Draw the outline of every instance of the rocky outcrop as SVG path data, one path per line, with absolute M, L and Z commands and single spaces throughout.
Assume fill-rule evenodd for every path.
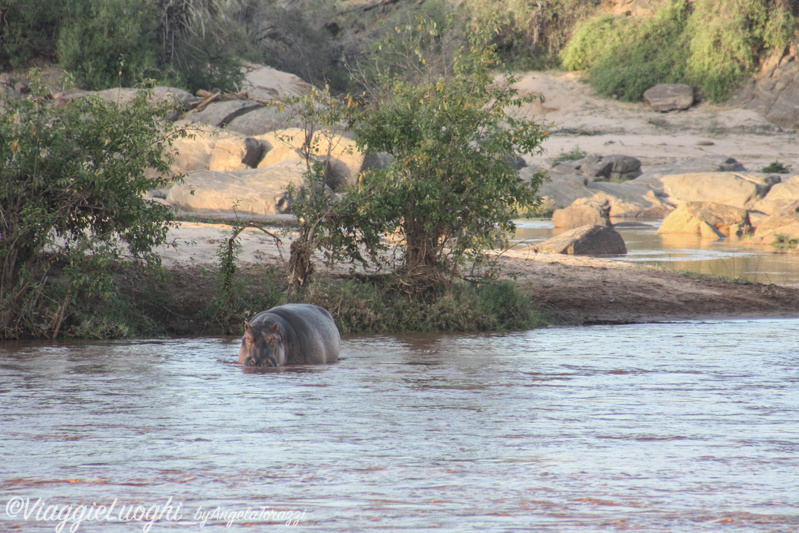
M 253 64 L 247 64 L 248 71 L 245 76 L 245 80 L 242 87 L 252 100 L 271 100 L 289 96 L 301 96 L 310 92 L 313 86 L 295 75 L 277 70 L 268 66 Z
M 550 172 L 554 173 L 585 176 L 586 182 L 608 180 L 624 181 L 633 179 L 641 175 L 641 161 L 634 157 L 617 154 L 604 156 L 598 155 L 589 155 L 579 160 L 559 162 L 553 165 Z
M 612 226 L 609 218 L 610 206 L 609 202 L 600 203 L 592 199 L 579 199 L 572 203 L 569 207 L 554 211 L 552 218 L 552 223 L 556 228 L 571 229 L 582 227 L 588 225 L 599 225 Z
M 362 169 L 364 161 L 364 155 L 357 147 L 353 140 L 327 132 L 316 132 L 313 143 L 318 151 L 318 158 L 326 163 L 328 182 L 333 189 L 337 189 L 354 185 Z M 268 166 L 284 160 L 299 160 L 304 161 L 304 157 L 300 151 L 305 139 L 305 132 L 297 127 L 268 133 L 254 137 L 260 141 L 268 150 L 258 167 Z
M 789 205 L 795 201 L 799 200 L 799 176 L 794 176 L 772 186 L 767 195 L 761 200 L 754 205 L 753 209 L 760 212 L 770 215 Z
M 757 79 L 745 84 L 735 97 L 728 103 L 732 107 L 741 107 L 755 111 L 759 113 L 772 123 L 782 127 L 793 128 L 799 128 L 799 62 L 786 57 L 782 63 L 772 67 Z
M 779 182 L 779 178 L 771 175 L 735 173 L 723 172 L 685 174 L 666 176 L 659 179 L 663 186 L 663 191 L 672 203 L 693 202 L 709 202 L 729 205 L 740 208 L 750 208 L 764 198 L 774 184 Z
M 681 205 L 666 217 L 657 232 L 662 234 L 673 233 L 687 233 L 700 235 L 704 238 L 718 238 L 747 233 L 752 230 L 747 210 L 723 204 L 707 202 L 688 202 Z
M 616 230 L 609 226 L 599 225 L 590 225 L 571 230 L 556 236 L 535 246 L 535 250 L 539 252 L 574 255 L 622 255 L 627 253 L 626 246 L 622 237 Z
M 255 110 L 263 107 L 263 104 L 254 101 L 238 99 L 229 100 L 211 103 L 199 111 L 190 113 L 184 116 L 184 121 L 188 123 L 196 123 L 223 128 L 236 118 L 247 114 Z
M 250 138 L 210 126 L 186 124 L 189 136 L 174 139 L 171 149 L 174 156 L 174 160 L 171 167 L 173 172 L 183 174 L 196 170 L 242 170 L 255 166 L 260 158 L 262 151 L 260 143 Z
M 217 172 L 205 170 L 190 172 L 181 183 L 177 184 L 170 189 L 166 201 L 184 211 L 193 212 L 217 212 L 259 215 L 271 215 L 285 213 L 290 208 L 285 189 L 290 183 L 299 188 L 303 183 L 304 164 L 297 161 L 284 161 L 268 167 L 236 172 Z
M 794 201 L 763 220 L 757 227 L 754 234 L 756 238 L 771 234 L 782 234 L 788 226 L 799 225 L 799 201 Z
M 693 88 L 685 84 L 658 84 L 645 91 L 643 95 L 643 100 L 654 110 L 658 112 L 668 112 L 676 110 L 684 110 L 689 108 L 693 105 L 695 97 Z

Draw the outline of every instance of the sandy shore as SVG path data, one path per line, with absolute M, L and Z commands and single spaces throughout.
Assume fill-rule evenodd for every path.
M 553 324 L 590 324 L 647 322 L 704 318 L 799 317 L 799 289 L 763 284 L 740 283 L 735 281 L 681 274 L 620 261 L 598 258 L 535 253 L 528 250 L 509 250 L 501 254 L 499 261 L 503 278 L 514 280 L 548 316 Z M 174 276 L 174 290 L 186 299 L 188 307 L 200 306 L 206 296 L 213 293 L 212 279 L 201 272 L 213 271 L 218 265 L 217 253 L 220 244 L 229 238 L 232 227 L 222 224 L 182 223 L 171 234 L 175 247 L 165 247 L 160 250 L 164 265 Z M 287 258 L 291 235 L 281 234 L 279 229 L 273 228 L 283 243 L 280 247 L 273 238 L 256 229 L 245 229 L 238 241 L 243 245 L 238 260 L 242 276 L 261 277 L 266 267 L 280 267 Z M 350 265 L 340 263 L 331 269 L 324 265 L 320 254 L 316 256 L 317 275 L 340 277 L 349 274 Z
M 676 160 L 707 155 L 723 155 L 736 158 L 750 170 L 757 170 L 777 159 L 799 172 L 799 144 L 796 131 L 779 129 L 752 111 L 725 108 L 702 103 L 687 111 L 663 114 L 655 112 L 642 103 L 624 103 L 595 96 L 588 85 L 575 74 L 533 72 L 521 76 L 517 86 L 521 92 L 539 94 L 541 98 L 522 112 L 534 115 L 550 126 L 550 135 L 544 144 L 545 154 L 528 158 L 529 163 L 548 169 L 550 158 L 577 148 L 588 153 L 630 155 L 641 159 L 644 168 Z M 749 284 L 683 275 L 647 267 L 596 258 L 540 254 L 522 251 L 507 251 L 500 260 L 505 277 L 514 277 L 556 324 L 618 323 L 716 317 L 799 316 L 799 290 L 771 285 Z M 170 235 L 177 248 L 163 248 L 161 252 L 165 266 L 177 273 L 176 283 L 184 286 L 191 297 L 206 290 L 197 286 L 198 272 L 215 268 L 219 243 L 230 235 L 230 227 L 213 224 L 184 223 Z M 246 230 L 239 239 L 243 247 L 238 261 L 246 275 L 257 276 L 262 266 L 282 266 L 281 250 L 273 238 L 257 230 Z M 348 265 L 338 265 L 333 271 L 324 267 L 319 256 L 317 263 L 319 275 L 346 276 Z M 282 254 L 287 259 L 290 236 L 283 236 Z

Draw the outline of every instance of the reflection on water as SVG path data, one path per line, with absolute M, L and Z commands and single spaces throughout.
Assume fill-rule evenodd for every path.
M 671 234 L 663 235 L 656 233 L 661 222 L 646 222 L 631 226 L 619 224 L 615 227 L 624 238 L 629 254 L 618 258 L 626 261 L 650 264 L 670 269 L 737 278 L 748 281 L 798 287 L 799 283 L 799 255 L 779 253 L 768 248 L 742 244 L 737 239 L 703 240 L 698 235 L 684 234 Z M 523 245 L 541 242 L 564 231 L 553 227 L 550 220 L 531 219 L 517 221 L 517 231 L 513 241 Z
M 155 519 L 151 531 L 183 531 L 220 530 L 229 522 L 231 531 L 284 530 L 292 519 L 303 529 L 330 531 L 416 530 L 431 528 L 446 531 L 794 531 L 799 530 L 799 385 L 799 320 L 760 320 L 547 329 L 513 334 L 381 336 L 344 339 L 341 363 L 309 370 L 246 374 L 236 363 L 236 339 L 205 339 L 48 345 L 19 343 L 0 345 L 0 495 L 0 530 L 54 531 L 54 521 L 14 514 L 16 502 L 43 500 L 48 505 L 109 505 L 117 498 L 115 510 L 180 504 L 179 515 Z M 117 518 L 112 521 L 83 521 L 79 531 L 141 531 L 143 523 Z

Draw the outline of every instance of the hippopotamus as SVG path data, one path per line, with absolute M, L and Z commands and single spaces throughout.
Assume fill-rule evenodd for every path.
M 245 322 L 245 330 L 239 354 L 239 363 L 245 366 L 279 366 L 294 364 L 323 364 L 337 361 L 339 353 L 340 335 L 332 316 L 326 309 L 312 304 L 287 304 L 269 309 L 258 314 L 249 322 Z

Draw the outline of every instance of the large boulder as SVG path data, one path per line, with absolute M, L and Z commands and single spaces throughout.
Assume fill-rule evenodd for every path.
M 744 85 L 737 95 L 729 104 L 733 107 L 741 107 L 752 110 L 761 114 L 769 121 L 779 126 L 790 128 L 799 128 L 799 62 L 789 60 L 780 64 L 774 65 L 756 80 Z
M 688 109 L 693 105 L 695 97 L 693 88 L 685 84 L 658 84 L 644 92 L 643 97 L 644 101 L 654 110 L 660 112 L 665 112 Z
M 794 202 L 799 201 L 799 176 L 794 176 L 784 181 L 773 185 L 765 197 L 754 205 L 753 209 L 769 215 L 774 213 Z
M 626 246 L 622 237 L 616 230 L 609 226 L 599 225 L 589 225 L 567 231 L 533 247 L 539 252 L 574 255 L 622 255 L 627 253 Z
M 285 191 L 289 183 L 300 188 L 303 184 L 304 164 L 296 161 L 285 161 L 269 167 L 236 172 L 218 172 L 202 170 L 189 173 L 182 182 L 172 187 L 167 196 L 166 201 L 184 211 L 207 213 L 229 213 L 235 211 L 242 214 L 263 215 L 273 215 L 287 212 L 290 206 Z
M 248 136 L 255 136 L 283 129 L 300 126 L 300 120 L 290 111 L 285 109 L 281 111 L 278 107 L 270 106 L 265 106 L 252 109 L 246 113 L 229 120 L 225 128 L 230 131 L 236 132 Z
M 751 208 L 767 194 L 772 186 L 779 181 L 778 177 L 767 175 L 748 174 L 724 172 L 685 174 L 665 176 L 660 179 L 663 186 L 663 190 L 672 203 L 678 204 L 684 202 L 710 202 L 730 205 L 741 208 Z
M 246 114 L 263 106 L 263 104 L 253 101 L 237 99 L 213 102 L 200 111 L 187 113 L 184 117 L 185 123 L 199 123 L 222 128 L 238 117 Z
M 673 233 L 688 233 L 700 235 L 705 238 L 717 238 L 748 233 L 751 229 L 750 219 L 746 210 L 728 205 L 709 202 L 688 202 L 679 206 L 663 220 L 658 232 L 662 234 Z
M 348 187 L 354 185 L 363 167 L 364 155 L 357 147 L 354 141 L 342 136 L 320 131 L 315 134 L 314 143 L 318 149 L 319 159 L 325 162 L 328 175 L 328 184 L 335 190 Z M 304 131 L 298 128 L 284 129 L 254 137 L 262 143 L 267 150 L 263 160 L 259 163 L 259 167 L 268 166 L 283 160 L 304 160 L 300 149 L 304 143 L 305 135 Z
M 741 172 L 745 171 L 745 166 L 733 158 L 722 155 L 709 155 L 703 157 L 683 159 L 648 168 L 645 172 L 635 179 L 633 183 L 642 184 L 657 189 L 662 189 L 661 178 L 668 175 L 719 172 Z
M 578 160 L 560 162 L 553 165 L 550 172 L 560 174 L 580 175 L 586 177 L 588 182 L 592 181 L 609 180 L 624 181 L 633 179 L 641 175 L 641 161 L 634 157 L 618 154 L 604 156 L 593 154 Z
M 148 101 L 152 104 L 160 103 L 166 101 L 181 107 L 187 108 L 197 103 L 201 99 L 184 90 L 176 88 L 159 86 L 152 89 L 152 93 Z M 102 100 L 125 104 L 129 103 L 142 89 L 134 88 L 111 88 L 93 93 L 89 92 L 82 95 L 97 94 Z
M 261 143 L 255 139 L 248 137 L 246 138 L 227 138 L 219 141 L 214 145 L 208 167 L 212 171 L 236 171 L 245 170 L 256 167 L 262 156 L 263 147 Z
M 252 64 L 248 64 L 242 89 L 246 90 L 251 100 L 260 100 L 267 101 L 288 96 L 301 96 L 311 91 L 313 87 L 296 75 L 283 72 L 267 66 Z
M 609 202 L 600 203 L 592 199 L 579 199 L 566 208 L 554 211 L 552 218 L 553 225 L 558 228 L 571 229 L 577 228 L 589 225 L 601 225 L 612 226 L 609 218 L 610 206 Z
M 187 129 L 189 136 L 173 140 L 171 149 L 174 159 L 171 168 L 173 172 L 182 174 L 197 170 L 207 170 L 212 168 L 212 159 L 214 170 L 241 170 L 255 166 L 262 151 L 260 143 L 243 136 L 210 126 L 180 123 Z
M 754 233 L 755 237 L 761 237 L 765 235 L 785 232 L 785 226 L 791 226 L 799 224 L 799 201 L 795 201 L 785 206 L 759 223 Z

